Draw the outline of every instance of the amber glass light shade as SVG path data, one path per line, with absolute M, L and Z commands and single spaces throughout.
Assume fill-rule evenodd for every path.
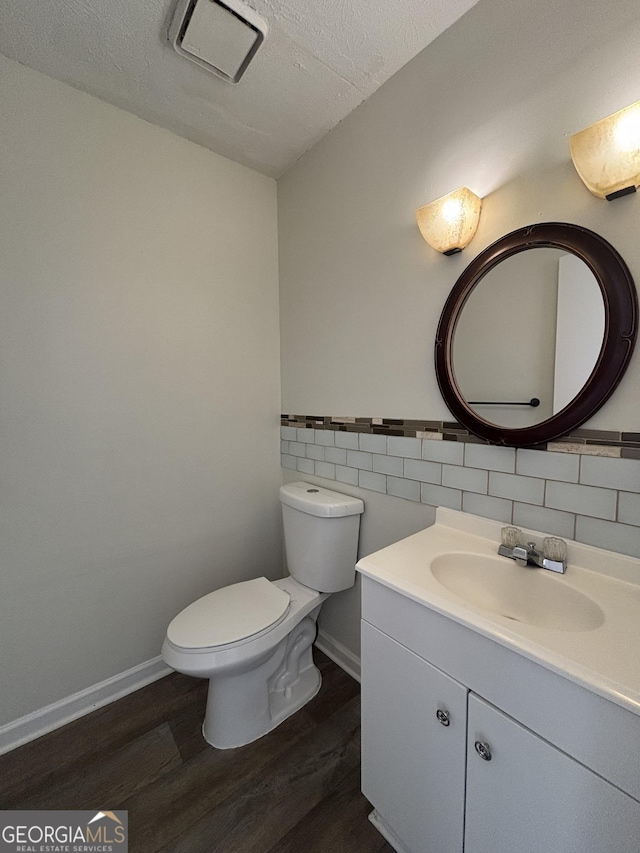
M 432 202 L 416 211 L 417 224 L 424 239 L 436 250 L 447 255 L 453 254 L 460 251 L 467 246 L 475 234 L 478 224 L 482 200 L 467 188 L 463 187 Z
M 606 198 L 610 200 L 634 191 L 640 184 L 640 101 L 600 121 L 570 137 L 570 151 L 575 168 L 588 189 L 599 198 Z

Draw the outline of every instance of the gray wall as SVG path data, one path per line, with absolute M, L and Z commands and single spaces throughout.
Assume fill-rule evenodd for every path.
M 0 725 L 158 656 L 168 622 L 186 604 L 214 588 L 261 574 L 276 576 L 281 572 L 278 443 L 279 386 L 277 242 L 275 182 L 46 77 L 0 57 L 2 133 L 0 140 L 0 296 L 0 487 L 2 542 L 0 577 Z

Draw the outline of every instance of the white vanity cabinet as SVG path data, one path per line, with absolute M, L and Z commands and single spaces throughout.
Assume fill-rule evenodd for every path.
M 364 794 L 407 849 L 411 851 L 461 851 L 463 846 L 466 739 L 467 690 L 459 684 L 401 645 L 363 621 L 362 628 L 362 781 Z
M 523 719 L 515 721 L 509 697 L 524 695 L 531 662 L 525 661 L 521 672 L 517 659 L 500 657 L 497 650 L 493 661 L 485 638 L 365 577 L 363 583 L 362 662 L 362 790 L 374 807 L 373 821 L 400 853 L 638 853 L 640 849 L 640 803 L 624 789 L 626 779 L 640 775 L 640 740 L 626 740 L 627 730 L 607 731 L 607 705 L 613 710 L 609 721 L 634 726 L 636 720 L 616 717 L 614 706 L 597 696 L 587 731 L 576 739 L 579 761 L 571 755 L 572 729 L 586 724 L 579 702 L 568 707 L 560 685 L 566 680 L 549 672 L 554 679 L 527 698 Z M 612 780 L 604 777 L 609 761 L 612 767 L 625 761 L 631 768 Z M 548 728 L 542 732 L 530 729 L 546 710 Z M 549 742 L 549 732 L 558 731 L 556 745 Z M 476 654 L 478 644 L 484 644 L 482 657 Z

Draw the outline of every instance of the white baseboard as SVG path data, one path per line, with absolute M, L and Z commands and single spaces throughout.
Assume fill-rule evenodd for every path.
M 319 629 L 315 644 L 318 648 L 340 667 L 344 670 L 356 680 L 360 683 L 360 674 L 361 670 L 360 659 L 342 644 L 331 637 L 323 631 Z
M 398 853 L 409 853 L 408 848 L 399 840 L 395 834 L 386 824 L 375 809 L 368 816 L 369 821 L 373 824 L 378 831 L 387 841 L 392 848 Z
M 171 673 L 161 657 L 157 657 L 45 707 L 0 727 L 0 755 L 12 750 L 141 688 Z
M 6 753 L 139 689 L 173 672 L 159 656 L 47 706 L 0 727 L 0 755 Z M 314 645 L 356 680 L 360 682 L 360 659 L 342 644 L 320 630 Z

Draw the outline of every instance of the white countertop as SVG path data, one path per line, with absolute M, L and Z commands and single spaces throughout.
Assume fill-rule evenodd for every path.
M 431 573 L 430 564 L 437 557 L 452 553 L 496 557 L 502 523 L 439 507 L 435 525 L 361 559 L 356 566 L 360 573 L 431 609 L 436 611 L 635 713 L 640 716 L 640 559 L 630 557 L 568 540 L 568 568 L 563 576 L 544 570 L 519 567 L 513 561 L 513 571 L 539 573 L 541 583 L 566 585 L 587 596 L 603 610 L 603 623 L 592 630 L 576 631 L 561 630 L 518 622 L 475 606 L 447 589 Z M 524 530 L 526 540 L 540 543 L 546 534 L 536 531 Z

